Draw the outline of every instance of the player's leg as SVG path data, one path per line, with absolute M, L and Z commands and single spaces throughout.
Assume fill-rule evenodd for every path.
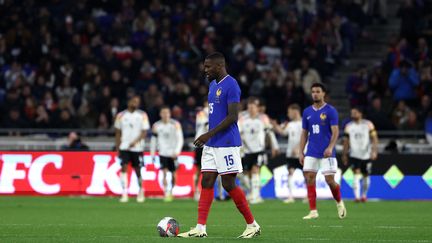
M 316 178 L 317 172 L 319 168 L 319 159 L 312 157 L 307 156 L 306 158 L 305 156 L 303 170 L 306 183 L 307 191 L 307 196 L 308 198 L 310 211 L 308 215 L 302 218 L 305 219 L 314 219 L 319 217 L 316 205 Z
M 214 148 L 204 146 L 203 150 L 202 163 L 201 174 L 202 172 L 201 185 L 201 191 L 199 200 L 198 205 L 198 219 L 196 227 L 187 232 L 181 233 L 177 236 L 180 237 L 186 238 L 193 237 L 207 237 L 206 228 L 206 223 L 210 208 L 213 201 L 214 195 L 214 184 L 216 180 L 218 175 L 217 171 L 216 160 L 214 152 Z
M 131 161 L 137 177 L 137 181 L 139 189 L 137 196 L 137 202 L 141 203 L 145 201 L 144 190 L 141 173 L 141 169 L 144 164 L 143 161 L 142 153 L 137 152 L 136 154 L 134 151 Z
M 334 177 L 335 173 L 336 174 L 338 167 L 336 158 L 324 158 L 320 160 L 320 166 L 322 170 L 322 172 L 325 177 L 326 182 L 328 185 L 336 202 L 338 213 L 339 218 L 342 219 L 346 217 L 346 209 L 343 201 L 341 197 L 340 186 L 335 180 Z
M 221 201 L 225 200 L 224 190 L 223 187 L 222 183 L 222 179 L 219 175 L 217 179 L 218 191 L 218 195 L 217 199 Z
M 174 159 L 170 158 L 167 158 L 167 165 L 165 169 L 165 179 L 169 171 L 171 174 L 171 183 L 169 186 L 166 178 L 165 197 L 164 200 L 165 202 L 169 202 L 173 201 L 173 198 L 172 191 L 175 185 L 176 181 L 176 168 Z
M 247 195 L 247 199 L 250 200 L 251 198 L 251 176 L 249 162 L 249 155 L 247 154 L 246 153 L 242 159 L 242 161 L 243 173 L 239 173 L 238 175 L 238 179 L 239 177 L 241 187 L 246 194 Z
M 195 163 L 197 167 L 197 170 L 194 177 L 195 189 L 194 198 L 197 202 L 199 199 L 200 193 L 199 178 L 200 180 L 201 170 L 201 162 L 202 152 L 203 148 L 196 148 L 195 151 Z
M 235 181 L 236 179 L 236 173 L 231 173 L 233 174 L 228 174 L 222 175 L 222 183 L 224 188 L 228 193 L 236 205 L 237 208 L 243 216 L 247 224 L 246 230 L 238 238 L 251 238 L 260 234 L 260 227 L 255 220 L 252 214 L 247 201 L 244 193 L 241 188 L 237 186 Z
M 127 190 L 128 185 L 128 181 L 127 172 L 128 164 L 130 159 L 129 152 L 127 151 L 120 151 L 119 154 L 120 161 L 121 164 L 120 181 L 122 189 L 122 195 L 120 199 L 120 202 L 127 202 L 128 200 L 128 188 Z
M 260 203 L 264 201 L 263 200 L 261 197 L 260 192 L 261 187 L 260 184 L 260 167 L 258 164 L 254 164 L 251 169 L 251 192 L 252 198 L 250 202 L 252 204 Z
M 355 201 L 356 202 L 360 202 L 361 183 L 362 176 L 360 168 L 360 164 L 358 159 L 352 158 L 350 156 L 349 160 L 352 165 L 353 169 L 354 176 L 353 185 L 353 190 Z
M 361 172 L 363 176 L 362 189 L 362 193 L 361 200 L 362 202 L 366 202 L 367 200 L 367 195 L 370 185 L 370 176 L 372 168 L 372 162 L 368 161 L 364 161 L 361 167 Z
M 294 164 L 298 159 L 288 158 L 287 161 L 288 173 L 288 177 L 287 186 L 289 195 L 287 199 L 283 201 L 285 202 L 283 203 L 294 203 L 295 201 L 293 195 L 292 186 L 293 188 L 293 176 L 296 168 Z

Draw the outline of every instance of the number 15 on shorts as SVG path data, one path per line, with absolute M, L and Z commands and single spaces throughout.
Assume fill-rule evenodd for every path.
M 234 162 L 233 155 L 228 155 L 224 156 L 224 157 L 226 164 L 226 166 L 230 166 L 234 165 Z

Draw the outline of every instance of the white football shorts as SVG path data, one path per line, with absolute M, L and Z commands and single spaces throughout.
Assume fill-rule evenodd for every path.
M 242 164 L 241 160 L 240 151 L 240 147 L 212 147 L 204 146 L 202 154 L 201 165 L 201 172 L 216 172 L 221 175 L 235 173 L 239 173 L 243 172 Z
M 321 169 L 322 174 L 325 175 L 332 175 L 336 174 L 338 167 L 337 159 L 335 157 L 325 158 L 318 158 L 307 156 L 306 156 L 304 160 L 304 162 L 303 171 L 310 172 L 317 172 Z

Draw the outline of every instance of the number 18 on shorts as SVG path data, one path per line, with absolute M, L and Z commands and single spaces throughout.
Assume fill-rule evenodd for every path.
M 212 147 L 204 146 L 202 154 L 202 160 L 201 158 L 202 165 L 201 172 L 216 172 L 220 174 L 240 173 L 243 171 L 240 154 L 240 147 Z

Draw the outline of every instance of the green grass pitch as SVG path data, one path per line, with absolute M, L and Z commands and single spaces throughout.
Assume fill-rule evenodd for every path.
M 171 216 L 177 219 L 181 226 L 181 231 L 187 230 L 196 223 L 197 203 L 191 200 L 178 200 L 168 204 L 156 199 L 149 199 L 141 205 L 132 200 L 126 204 L 120 204 L 117 198 L 97 197 L 88 198 L 72 197 L 9 197 L 1 196 L 0 201 L 0 242 L 152 242 L 184 242 L 188 241 L 221 242 L 238 242 L 246 240 L 236 238 L 246 228 L 243 219 L 231 201 L 213 203 L 207 226 L 208 239 L 200 239 L 160 238 L 157 233 L 156 224 L 165 216 Z M 348 217 L 343 220 L 338 219 L 334 202 L 329 200 L 318 201 L 319 219 L 305 222 L 302 218 L 308 211 L 308 205 L 301 202 L 287 205 L 277 200 L 268 200 L 262 204 L 250 206 L 262 229 L 262 235 L 251 241 L 258 242 L 432 242 L 432 203 L 415 201 L 393 201 L 371 202 L 364 204 L 357 204 L 346 202 Z

